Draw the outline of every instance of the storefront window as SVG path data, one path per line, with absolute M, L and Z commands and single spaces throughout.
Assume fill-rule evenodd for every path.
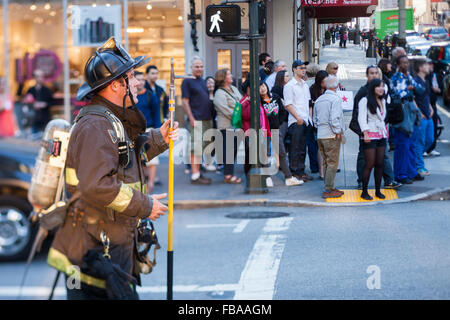
M 159 68 L 159 84 L 168 90 L 170 75 L 170 58 L 174 58 L 176 73 L 184 74 L 184 33 L 183 0 L 134 1 L 128 0 L 128 30 L 124 30 L 123 0 L 68 0 L 68 40 L 69 79 L 72 107 L 76 104 L 75 97 L 78 89 L 84 81 L 84 65 L 95 49 L 112 35 L 120 39 L 125 47 L 125 33 L 128 33 L 128 49 L 132 56 L 148 55 L 152 58 L 151 63 Z M 20 99 L 34 83 L 33 72 L 37 65 L 46 72 L 47 85 L 53 90 L 57 103 L 52 113 L 61 115 L 64 101 L 64 81 L 63 70 L 64 54 L 63 9 L 61 0 L 9 0 L 8 14 L 9 22 L 9 56 L 11 93 L 17 93 L 16 99 Z M 0 75 L 4 75 L 3 50 L 0 50 Z M 3 25 L 0 25 L 0 40 L 3 47 Z M 139 71 L 145 71 L 145 67 Z
M 218 61 L 217 70 L 227 68 L 231 70 L 231 65 L 232 65 L 231 61 L 232 53 L 231 49 L 218 49 L 217 52 L 217 63 Z
M 242 75 L 241 79 L 246 79 L 248 74 L 250 71 L 250 53 L 248 49 L 243 49 L 245 50 L 241 50 L 242 63 L 241 67 Z
M 3 16 L 3 7 L 0 3 L 0 15 L 1 19 L 0 28 L 0 45 L 3 49 L 4 43 Z M 0 50 L 0 77 L 2 77 L 5 75 L 4 64 L 4 50 Z

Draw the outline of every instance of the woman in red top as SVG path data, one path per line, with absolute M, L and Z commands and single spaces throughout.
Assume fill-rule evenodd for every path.
M 249 146 L 250 126 L 251 128 L 250 121 L 251 108 L 250 103 L 250 83 L 249 76 L 242 85 L 242 90 L 244 93 L 244 95 L 240 101 L 242 105 L 242 128 L 245 134 L 245 160 L 244 171 L 246 175 L 247 175 L 251 167 L 249 159 Z M 265 110 L 262 104 L 260 104 L 260 127 L 263 132 L 265 138 L 271 136 L 268 118 Z M 260 85 L 260 92 L 262 87 L 266 88 L 266 86 L 261 80 Z
M 5 88 L 4 84 L 5 82 L 4 78 L 0 78 L 0 137 L 9 137 L 14 136 L 17 130 L 17 126 L 14 114 L 14 103 L 11 97 L 6 91 L 5 93 Z

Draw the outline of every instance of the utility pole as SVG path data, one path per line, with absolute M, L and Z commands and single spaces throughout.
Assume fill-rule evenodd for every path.
M 251 116 L 250 122 L 252 131 L 256 133 L 256 139 L 257 143 L 253 141 L 250 143 L 249 150 L 250 151 L 249 160 L 256 159 L 256 164 L 251 164 L 251 168 L 247 176 L 246 183 L 246 193 L 267 193 L 268 191 L 266 184 L 266 176 L 262 175 L 261 169 L 260 152 L 261 144 L 259 132 L 260 130 L 260 113 L 259 74 L 258 47 L 259 29 L 258 0 L 250 0 L 249 7 L 249 22 L 250 26 L 249 39 L 250 61 L 250 94 Z
M 406 0 L 398 0 L 399 14 L 399 27 L 398 32 L 399 30 L 399 35 L 398 46 L 405 47 L 406 43 Z

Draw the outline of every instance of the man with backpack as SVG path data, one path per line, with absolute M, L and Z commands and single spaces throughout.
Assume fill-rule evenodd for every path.
M 380 77 L 377 65 L 371 65 L 366 68 L 367 83 L 359 89 L 354 99 L 354 103 L 351 122 L 350 123 L 349 128 L 359 136 L 363 135 L 358 123 L 358 119 L 359 103 L 362 98 L 367 96 L 368 90 L 368 85 L 370 81 L 376 78 Z M 384 160 L 383 177 L 386 189 L 395 189 L 401 186 L 401 183 L 394 180 L 394 174 L 391 162 L 387 154 L 385 154 Z M 359 150 L 357 160 L 357 168 L 356 168 L 358 179 L 358 189 L 362 191 L 362 175 L 365 164 L 365 160 L 364 156 L 363 145 L 364 141 L 361 139 L 359 139 Z
M 89 104 L 81 110 L 72 129 L 65 164 L 65 178 L 68 201 L 67 215 L 63 224 L 56 233 L 47 260 L 50 265 L 66 275 L 67 299 L 138 299 L 135 286 L 140 284 L 140 274 L 149 271 L 137 241 L 144 241 L 137 227 L 141 225 L 141 220 L 156 220 L 169 209 L 160 202 L 167 194 L 147 196 L 143 179 L 143 162 L 156 156 L 166 150 L 170 140 L 176 140 L 178 135 L 177 124 L 174 124 L 174 130 L 169 130 L 170 121 L 166 121 L 160 129 L 153 129 L 145 133 L 146 125 L 145 118 L 135 105 L 137 98 L 137 81 L 134 75 L 134 69 L 146 64 L 149 60 L 142 56 L 134 59 L 114 38 L 110 38 L 86 63 L 85 72 L 86 81 L 78 91 L 77 96 L 78 100 L 90 100 Z

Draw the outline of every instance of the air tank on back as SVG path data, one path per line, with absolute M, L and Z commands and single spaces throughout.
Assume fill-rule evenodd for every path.
M 60 199 L 55 199 L 58 191 L 60 195 L 64 187 L 63 182 L 63 174 L 70 135 L 70 130 L 71 126 L 66 120 L 60 119 L 56 119 L 49 122 L 46 127 L 34 168 L 31 184 L 28 193 L 28 199 L 33 206 L 38 211 L 47 208 Z M 57 186 L 60 186 L 59 191 Z

